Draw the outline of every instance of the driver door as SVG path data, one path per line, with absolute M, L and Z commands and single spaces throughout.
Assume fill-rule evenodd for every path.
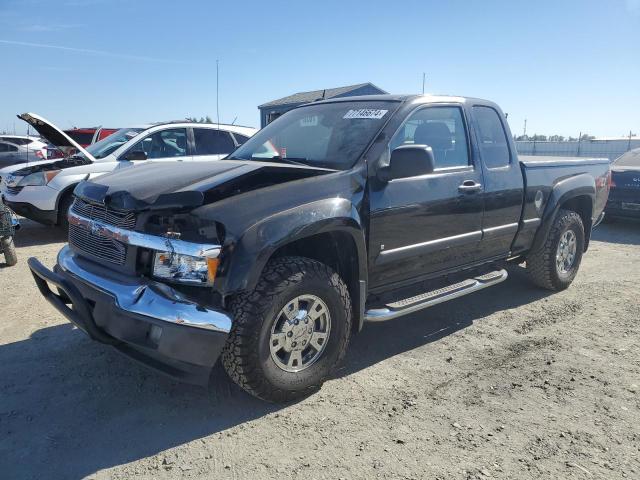
M 471 262 L 479 256 L 478 247 L 482 237 L 481 227 L 483 211 L 482 188 L 482 170 L 472 162 L 464 112 L 459 105 L 424 106 L 412 113 L 392 138 L 387 155 L 396 147 L 407 144 L 430 145 L 434 153 L 435 170 L 429 174 L 406 178 L 393 179 L 370 191 L 370 287 L 374 288 L 416 279 Z

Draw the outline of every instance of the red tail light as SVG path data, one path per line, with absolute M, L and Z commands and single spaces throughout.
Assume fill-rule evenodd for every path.
M 36 156 L 41 159 L 44 159 L 44 156 L 42 152 L 43 151 L 37 150 L 35 153 Z

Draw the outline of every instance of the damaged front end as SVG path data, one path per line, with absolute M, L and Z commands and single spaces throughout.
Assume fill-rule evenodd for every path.
M 237 214 L 231 207 L 214 217 L 200 215 L 198 211 L 205 206 L 222 205 L 226 200 L 254 195 L 265 199 L 269 194 L 281 198 L 273 189 L 285 183 L 325 174 L 328 170 L 252 162 L 218 161 L 192 163 L 187 165 L 170 162 L 144 165 L 81 182 L 74 191 L 76 198 L 69 211 L 69 244 L 60 251 L 54 271 L 47 270 L 36 258 L 29 259 L 29 264 L 41 294 L 71 321 L 97 341 L 111 344 L 131 357 L 172 376 L 191 383 L 206 383 L 210 371 L 224 347 L 232 322 L 231 316 L 225 309 L 225 297 L 217 289 L 218 280 L 225 276 L 225 260 L 234 250 L 234 233 L 225 228 Z

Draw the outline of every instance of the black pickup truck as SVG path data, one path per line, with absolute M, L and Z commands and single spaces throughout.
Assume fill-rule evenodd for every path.
M 69 217 L 69 245 L 62 249 L 52 272 L 32 257 L 28 262 L 41 294 L 94 340 L 109 344 L 136 359 L 183 381 L 205 384 L 219 356 L 230 377 L 251 394 L 270 401 L 287 401 L 318 389 L 345 354 L 349 340 L 368 321 L 389 320 L 505 281 L 507 262 L 525 263 L 534 285 L 557 291 L 568 287 L 576 275 L 594 226 L 601 220 L 609 189 L 610 169 L 606 159 L 518 159 L 505 117 L 497 105 L 484 100 L 449 96 L 401 96 L 385 95 L 321 101 L 294 109 L 267 126 L 223 161 L 146 164 L 79 183 Z

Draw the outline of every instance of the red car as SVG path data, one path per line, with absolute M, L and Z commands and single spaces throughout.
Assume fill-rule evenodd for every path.
M 77 143 L 84 147 L 91 145 L 109 136 L 120 129 L 114 128 L 93 127 L 89 128 L 76 128 L 63 131 L 72 138 Z M 64 155 L 58 149 L 52 148 L 54 149 L 48 149 L 48 154 L 47 158 L 62 158 Z

